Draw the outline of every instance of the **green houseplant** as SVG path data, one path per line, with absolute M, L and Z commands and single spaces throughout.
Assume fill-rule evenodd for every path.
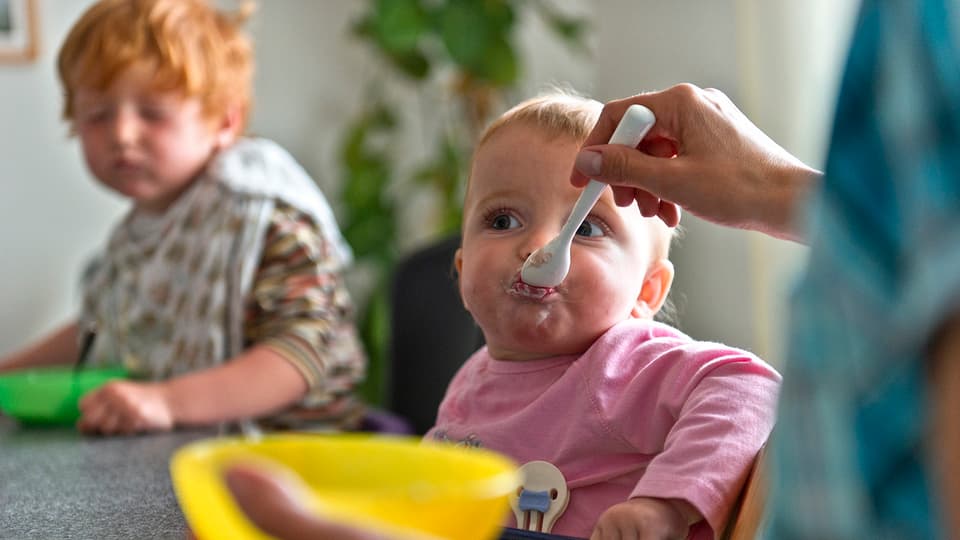
M 363 393 L 370 403 L 382 403 L 384 365 L 389 334 L 388 280 L 400 251 L 397 230 L 401 227 L 399 210 L 406 202 L 391 186 L 406 181 L 405 195 L 419 190 L 431 193 L 435 209 L 423 221 L 430 237 L 440 237 L 460 230 L 462 190 L 474 141 L 505 93 L 517 85 L 523 71 L 515 38 L 519 18 L 529 10 L 544 20 L 554 36 L 576 49 L 582 50 L 586 24 L 583 19 L 564 15 L 548 0 L 367 0 L 366 7 L 351 29 L 354 36 L 373 50 L 386 66 L 371 83 L 372 91 L 355 120 L 346 127 L 339 155 L 342 172 L 342 223 L 344 234 L 354 249 L 358 263 L 373 269 L 371 292 L 360 313 L 361 333 L 370 358 L 370 369 Z M 410 85 L 416 92 L 440 98 L 451 106 L 434 110 L 438 126 L 433 141 L 427 141 L 428 155 L 404 175 L 393 152 L 397 140 L 405 136 L 402 109 L 382 91 L 390 85 Z

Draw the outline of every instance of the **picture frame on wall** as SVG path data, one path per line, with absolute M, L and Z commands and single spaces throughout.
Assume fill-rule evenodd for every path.
M 34 60 L 38 54 L 39 44 L 36 0 L 0 0 L 0 63 L 7 63 L 28 62 Z

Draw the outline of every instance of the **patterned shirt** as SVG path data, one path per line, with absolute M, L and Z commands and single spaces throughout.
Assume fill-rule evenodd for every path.
M 299 427 L 305 424 L 332 422 L 342 428 L 355 426 L 363 410 L 359 402 L 353 398 L 352 391 L 364 374 L 365 358 L 353 322 L 353 307 L 339 268 L 339 261 L 331 257 L 329 242 L 324 241 L 315 223 L 306 214 L 279 202 L 274 212 L 267 231 L 262 261 L 257 273 L 244 319 L 244 340 L 247 347 L 257 344 L 267 345 L 283 356 L 300 371 L 309 385 L 310 391 L 300 406 L 263 421 L 273 427 Z
M 929 428 L 926 348 L 941 322 L 956 310 L 960 296 L 960 57 L 957 36 L 960 5 L 949 0 L 864 0 L 841 87 L 824 183 L 812 206 L 811 252 L 807 270 L 794 294 L 791 317 L 792 329 L 777 427 L 773 437 L 774 480 L 769 535 L 770 539 L 886 539 L 938 538 L 945 536 L 933 499 L 927 435 Z
M 283 426 L 300 426 L 303 420 L 352 424 L 361 410 L 349 393 L 363 373 L 364 359 L 352 321 L 352 311 L 342 274 L 352 258 L 321 190 L 290 154 L 267 139 L 243 139 L 220 153 L 165 212 L 156 214 L 132 209 L 111 233 L 105 250 L 85 274 L 82 325 L 96 328 L 98 340 L 93 359 L 100 362 L 122 362 L 136 377 L 160 381 L 221 364 L 256 344 L 268 345 L 298 369 L 308 384 L 309 392 L 298 408 L 270 418 Z

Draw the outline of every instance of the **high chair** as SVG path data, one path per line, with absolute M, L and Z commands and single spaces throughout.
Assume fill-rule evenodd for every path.
M 757 537 L 763 520 L 768 484 L 767 474 L 766 445 L 760 449 L 754 461 L 735 504 L 728 519 L 726 528 L 718 538 L 722 540 L 753 540 Z
M 484 340 L 480 330 L 462 304 L 453 267 L 454 255 L 460 244 L 459 234 L 445 238 L 412 253 L 398 263 L 394 272 L 391 285 L 391 333 L 387 366 L 387 399 L 388 409 L 409 421 L 417 434 L 423 434 L 434 425 L 437 410 L 449 383 L 457 371 L 470 355 L 483 345 Z

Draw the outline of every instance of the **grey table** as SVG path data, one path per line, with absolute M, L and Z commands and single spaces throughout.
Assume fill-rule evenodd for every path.
M 110 540 L 184 539 L 188 529 L 173 492 L 168 467 L 170 457 L 176 449 L 192 441 L 217 435 L 217 430 L 189 431 L 128 437 L 87 437 L 70 428 L 22 428 L 9 418 L 0 416 L 0 539 L 37 540 L 77 539 Z M 506 529 L 499 540 L 578 540 L 573 538 Z
M 213 436 L 214 432 L 190 431 L 128 437 L 87 437 L 70 428 L 21 428 L 11 419 L 0 416 L 0 539 L 30 540 L 91 539 L 103 540 L 124 539 L 185 538 L 186 525 L 173 493 L 168 467 L 170 456 L 180 446 L 197 439 Z

